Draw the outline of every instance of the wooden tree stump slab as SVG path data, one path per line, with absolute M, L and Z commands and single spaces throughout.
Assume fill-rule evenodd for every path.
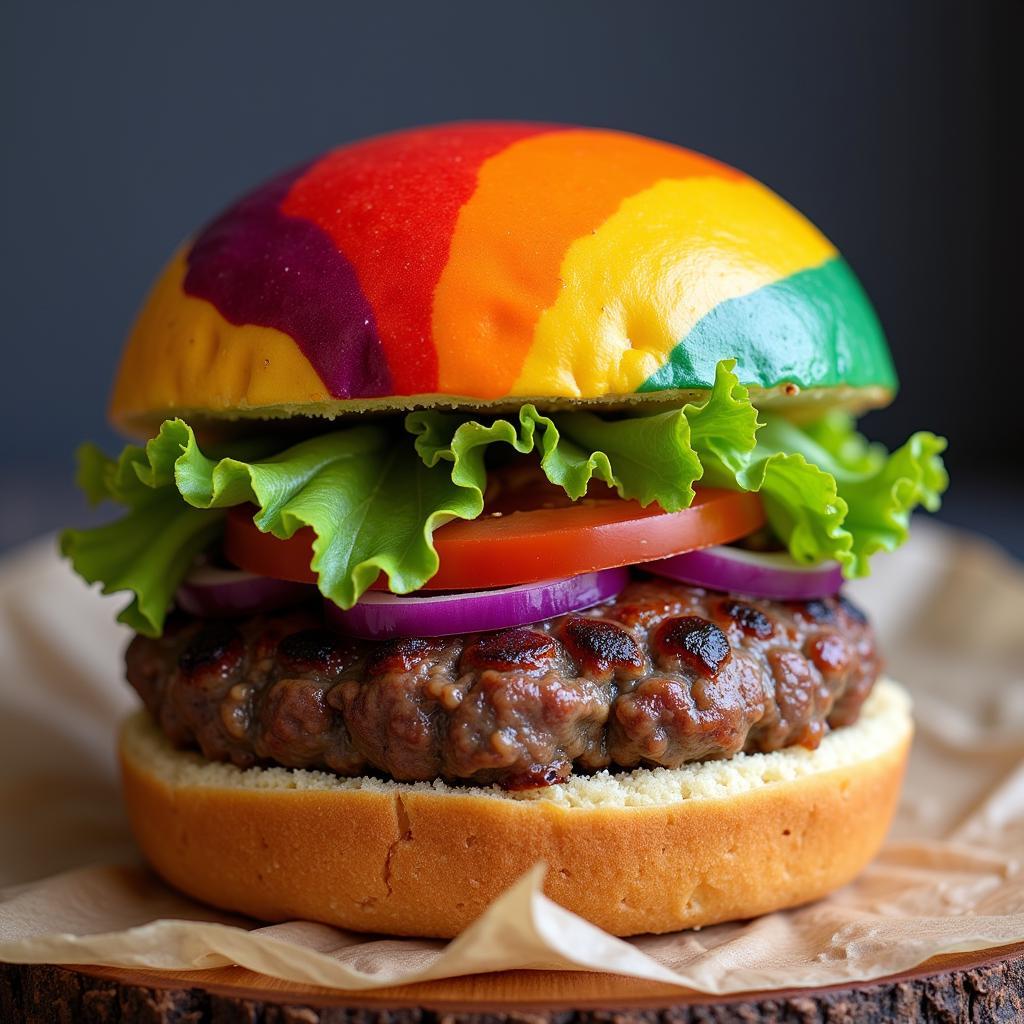
M 681 1024 L 887 1024 L 906 1021 L 1017 1024 L 1024 1021 L 1024 945 L 937 958 L 909 972 L 871 982 L 830 987 L 714 997 L 624 977 L 576 972 L 519 971 L 432 982 L 354 994 L 278 981 L 238 968 L 188 972 L 161 972 L 114 968 L 0 964 L 0 1022 L 23 1024 L 381 1024 Z

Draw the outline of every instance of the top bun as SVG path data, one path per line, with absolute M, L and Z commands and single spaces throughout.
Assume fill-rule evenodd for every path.
M 896 382 L 884 336 L 860 284 L 834 247 L 810 222 L 762 184 L 729 166 L 683 148 L 615 131 L 527 123 L 463 123 L 399 132 L 342 147 L 270 181 L 234 204 L 180 249 L 154 286 L 127 342 L 110 407 L 113 420 L 128 430 L 144 430 L 171 413 L 202 419 L 320 415 L 432 405 L 508 408 L 529 400 L 541 407 L 689 400 L 708 389 L 718 360 L 733 357 L 757 404 L 793 411 L 839 406 L 858 410 L 886 403 Z

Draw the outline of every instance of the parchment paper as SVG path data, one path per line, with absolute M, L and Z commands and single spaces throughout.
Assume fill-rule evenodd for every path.
M 140 864 L 121 812 L 113 754 L 115 725 L 135 705 L 119 661 L 128 635 L 112 622 L 120 598 L 102 599 L 70 574 L 47 540 L 22 550 L 0 565 L 0 886 L 0 960 L 127 965 L 178 970 L 238 964 L 280 978 L 353 990 L 510 968 L 585 969 L 631 975 L 716 993 L 860 981 L 904 970 L 940 953 L 978 949 L 1024 939 L 1024 573 L 983 541 L 919 521 L 910 545 L 895 555 L 877 559 L 874 577 L 849 588 L 875 619 L 893 675 L 911 688 L 919 731 L 898 821 L 882 855 L 859 880 L 823 902 L 747 922 L 627 941 L 611 938 L 542 895 L 542 865 L 527 874 L 463 935 L 451 943 L 361 936 L 303 921 L 265 927 L 200 906 L 165 887 Z

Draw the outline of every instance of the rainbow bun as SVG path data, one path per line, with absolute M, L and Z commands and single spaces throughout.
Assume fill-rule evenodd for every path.
M 888 401 L 896 382 L 884 336 L 857 279 L 829 241 L 799 213 L 757 181 L 717 161 L 673 145 L 608 130 L 516 123 L 467 123 L 411 130 L 344 146 L 264 185 L 228 209 L 178 252 L 155 285 L 127 342 L 110 407 L 113 420 L 140 430 L 170 413 L 214 417 L 340 414 L 352 410 L 438 404 L 473 406 L 677 400 L 708 388 L 718 359 L 732 356 L 759 404 L 874 406 Z

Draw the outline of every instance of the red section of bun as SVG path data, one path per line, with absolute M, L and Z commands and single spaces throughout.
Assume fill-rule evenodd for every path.
M 432 296 L 447 258 L 459 210 L 474 192 L 481 163 L 519 139 L 550 129 L 543 125 L 521 123 L 475 123 L 409 131 L 380 137 L 333 151 L 315 163 L 292 187 L 281 208 L 284 214 L 310 220 L 326 232 L 355 269 L 362 291 L 372 306 L 396 394 L 430 393 L 437 389 L 437 359 L 431 331 Z

